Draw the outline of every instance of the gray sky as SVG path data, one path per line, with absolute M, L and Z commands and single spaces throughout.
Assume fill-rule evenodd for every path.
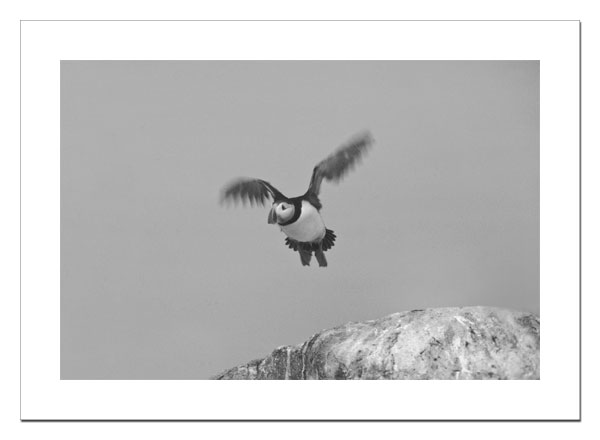
M 321 329 L 410 309 L 447 306 L 490 305 L 539 313 L 539 63 L 535 61 L 386 61 L 240 62 L 184 61 L 62 61 L 61 66 L 61 379 L 205 379 L 224 369 L 266 355 L 277 346 L 300 343 Z M 323 182 L 321 195 L 324 223 L 338 235 L 336 246 L 327 253 L 329 268 L 302 267 L 298 255 L 287 248 L 279 228 L 267 224 L 268 208 L 223 207 L 218 204 L 221 187 L 238 175 L 267 179 L 288 197 L 305 193 L 314 165 L 354 134 L 369 128 L 376 142 L 364 162 L 339 185 Z

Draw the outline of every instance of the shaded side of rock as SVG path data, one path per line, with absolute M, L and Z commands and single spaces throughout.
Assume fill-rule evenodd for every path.
M 219 380 L 234 379 L 264 380 L 361 379 L 540 379 L 539 351 L 540 345 L 539 318 L 533 314 L 489 307 L 464 307 L 417 310 L 397 313 L 375 320 L 351 323 L 319 332 L 301 345 L 279 347 L 268 356 L 228 370 L 214 377 Z

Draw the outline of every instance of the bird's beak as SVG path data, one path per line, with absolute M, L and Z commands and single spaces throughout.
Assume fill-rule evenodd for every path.
M 269 213 L 268 218 L 268 224 L 276 224 L 277 222 L 277 217 L 275 211 L 275 207 L 272 207 Z

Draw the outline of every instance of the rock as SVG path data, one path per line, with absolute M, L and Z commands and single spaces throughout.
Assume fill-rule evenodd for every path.
M 269 379 L 273 380 L 344 379 L 540 379 L 539 358 L 540 339 L 539 328 L 539 318 L 533 314 L 490 307 L 463 307 L 459 308 L 439 308 L 396 313 L 379 319 L 360 322 L 354 322 L 319 332 L 301 345 L 276 348 L 269 356 L 228 370 L 212 378 L 219 380 L 247 379 L 252 380 Z

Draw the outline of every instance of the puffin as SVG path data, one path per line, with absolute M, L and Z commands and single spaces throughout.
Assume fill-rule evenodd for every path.
M 313 170 L 308 189 L 303 195 L 289 198 L 266 180 L 246 177 L 235 179 L 223 188 L 221 194 L 221 203 L 228 201 L 248 203 L 252 205 L 263 206 L 270 200 L 271 206 L 267 220 L 268 224 L 277 225 L 285 235 L 285 244 L 294 251 L 299 253 L 302 266 L 309 266 L 313 253 L 320 267 L 327 267 L 328 263 L 324 253 L 333 247 L 336 239 L 334 231 L 326 227 L 321 215 L 322 204 L 319 198 L 321 184 L 324 179 L 336 183 L 340 182 L 343 177 L 360 162 L 363 156 L 373 143 L 373 138 L 369 132 L 364 132 L 353 137 L 316 165 Z

